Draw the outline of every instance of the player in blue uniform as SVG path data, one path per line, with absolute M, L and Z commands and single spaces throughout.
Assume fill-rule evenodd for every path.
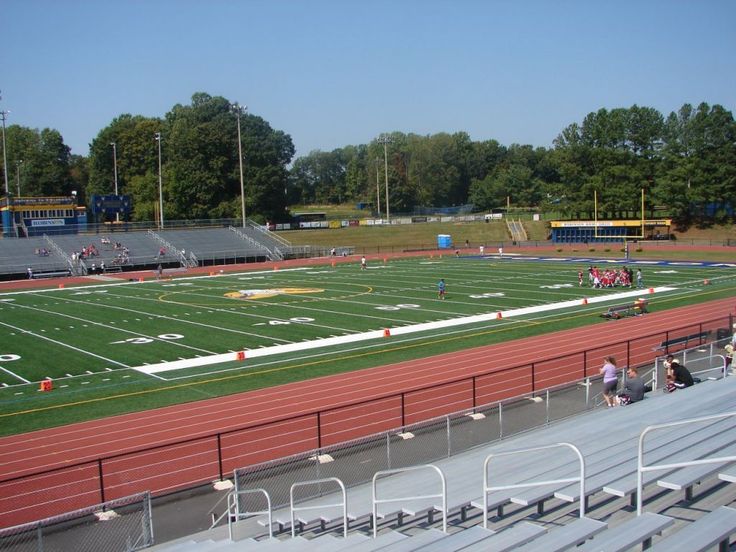
M 446 285 L 444 279 L 441 279 L 438 284 L 438 298 L 444 300 L 445 298 L 446 289 Z

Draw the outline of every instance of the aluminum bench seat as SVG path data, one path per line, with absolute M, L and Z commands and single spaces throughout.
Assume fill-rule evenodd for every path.
M 623 552 L 642 543 L 645 549 L 650 545 L 651 538 L 674 524 L 674 519 L 655 513 L 646 512 L 640 516 L 635 517 L 613 528 L 608 529 L 600 533 L 584 544 L 576 549 L 576 552 Z
M 579 518 L 572 522 L 561 527 L 557 528 L 538 538 L 514 550 L 518 552 L 530 552 L 534 551 L 545 552 L 561 552 L 572 548 L 588 539 L 606 529 L 607 525 L 606 523 L 588 518 Z
M 545 534 L 547 531 L 544 527 L 531 523 L 525 521 L 521 521 L 474 544 L 462 549 L 462 552 L 487 552 L 491 550 L 494 552 L 510 552 Z
M 736 509 L 722 506 L 659 541 L 651 548 L 649 552 L 670 552 L 674 550 L 685 550 L 689 552 L 704 552 L 718 544 L 721 550 L 728 550 L 728 543 L 730 536 L 736 532 Z

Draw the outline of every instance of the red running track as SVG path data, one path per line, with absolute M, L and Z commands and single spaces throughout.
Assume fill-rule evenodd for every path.
M 654 347 L 664 340 L 667 329 L 685 328 L 669 338 L 699 332 L 699 323 L 718 319 L 708 331 L 727 325 L 735 300 L 725 299 L 602 324 L 404 362 L 224 397 L 49 429 L 0 439 L 0 528 L 146 490 L 159 494 L 215 479 L 238 468 L 379 432 L 596 374 L 605 355 L 614 354 L 622 361 L 637 364 L 652 361 Z M 644 335 L 651 337 L 628 343 L 624 340 Z

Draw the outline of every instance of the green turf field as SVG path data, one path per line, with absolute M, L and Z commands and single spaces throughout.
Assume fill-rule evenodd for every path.
M 618 288 L 596 290 L 578 286 L 577 271 L 587 269 L 587 263 L 552 260 L 523 260 L 443 256 L 370 262 L 364 271 L 355 263 L 153 281 L 119 283 L 0 294 L 0 435 L 47 426 L 220 395 L 418 357 L 603 321 L 600 316 L 607 303 L 596 303 L 458 325 L 433 327 L 404 335 L 358 340 L 365 332 L 380 331 L 504 311 L 609 295 L 630 290 Z M 651 296 L 652 311 L 736 294 L 735 266 L 706 267 L 680 263 L 673 265 L 643 264 L 646 288 L 669 286 L 677 289 Z M 447 281 L 447 300 L 437 298 L 437 283 L 441 277 Z M 52 378 L 55 390 L 45 393 L 38 391 L 40 379 Z M 228 361 L 206 364 L 214 355 L 225 355 Z M 245 351 L 245 361 L 235 360 L 236 351 Z M 327 340 L 347 342 L 325 347 Z

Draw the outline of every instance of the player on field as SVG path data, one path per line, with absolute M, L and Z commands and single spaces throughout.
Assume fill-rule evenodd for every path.
M 445 299 L 446 289 L 446 285 L 444 279 L 441 279 L 438 284 L 438 298 L 443 300 Z

